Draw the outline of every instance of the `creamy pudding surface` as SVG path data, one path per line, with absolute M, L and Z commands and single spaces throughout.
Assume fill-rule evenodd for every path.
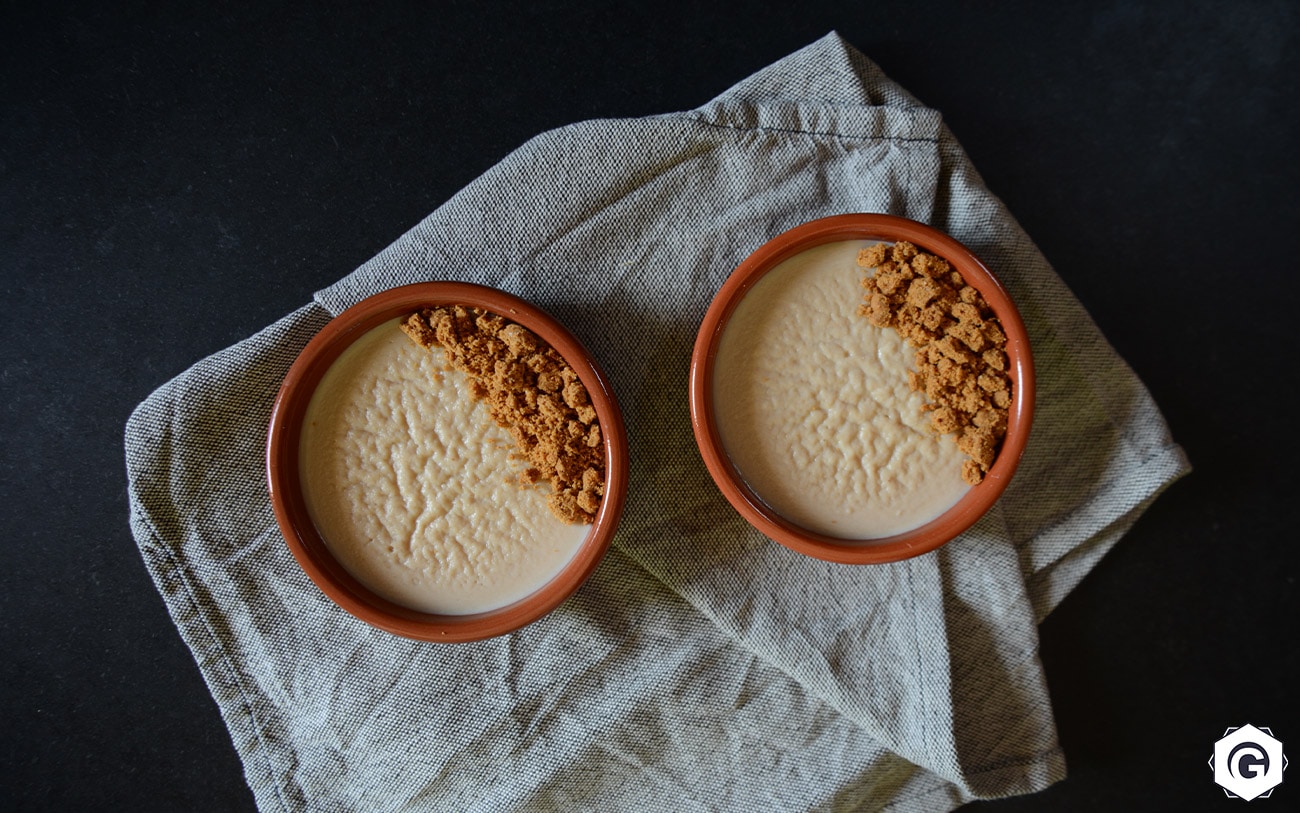
M 779 515 L 808 530 L 843 539 L 876 539 L 915 529 L 951 508 L 970 488 L 961 475 L 964 456 L 955 443 L 930 429 L 922 393 L 910 390 L 908 380 L 915 352 L 896 331 L 876 327 L 858 313 L 862 292 L 858 252 L 876 242 L 857 240 L 829 243 L 800 252 L 769 270 L 740 300 L 727 323 L 715 356 L 713 392 L 715 419 L 724 450 L 748 486 Z
M 352 575 L 376 593 L 403 606 L 430 613 L 465 614 L 494 610 L 530 595 L 559 573 L 577 551 L 592 526 L 563 523 L 549 511 L 543 488 L 520 485 L 513 437 L 492 420 L 485 405 L 473 397 L 465 374 L 444 368 L 442 355 L 416 346 L 400 331 L 396 318 L 363 334 L 330 366 L 309 403 L 300 440 L 300 472 L 307 509 L 328 548 Z

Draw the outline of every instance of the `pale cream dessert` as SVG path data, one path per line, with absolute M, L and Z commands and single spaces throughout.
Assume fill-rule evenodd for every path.
M 527 597 L 557 575 L 575 554 L 592 526 L 562 522 L 549 511 L 545 487 L 520 485 L 521 468 L 510 433 L 491 418 L 486 405 L 471 395 L 469 381 L 462 372 L 445 369 L 442 357 L 412 343 L 400 330 L 396 318 L 363 334 L 330 366 L 308 405 L 300 440 L 300 471 L 307 510 L 330 551 L 356 579 L 381 596 L 418 611 L 447 614 L 467 614 L 493 610 Z
M 970 487 L 962 478 L 963 452 L 930 427 L 922 394 L 908 387 L 915 352 L 897 331 L 876 327 L 858 313 L 862 292 L 858 253 L 874 241 L 832 242 L 800 252 L 767 272 L 738 302 L 719 342 L 712 381 L 715 418 L 722 444 L 733 465 L 752 490 L 777 513 L 807 530 L 842 539 L 877 539 L 912 530 L 938 517 L 960 500 Z

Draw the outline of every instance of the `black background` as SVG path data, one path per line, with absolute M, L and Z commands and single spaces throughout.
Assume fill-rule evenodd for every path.
M 240 11 L 191 3 L 4 3 L 0 18 L 0 238 L 3 545 L 0 563 L 1 808 L 12 809 L 237 810 L 253 806 L 238 761 L 212 700 L 149 579 L 128 529 L 121 430 L 131 409 L 165 380 L 280 317 L 371 256 L 530 136 L 577 120 L 688 110 L 834 28 L 945 119 L 983 174 L 1153 393 L 1196 470 L 1163 497 L 1042 627 L 1042 653 L 1071 777 L 1038 796 L 974 805 L 1000 810 L 1211 809 L 1233 805 L 1212 782 L 1206 762 L 1223 728 L 1252 722 L 1300 744 L 1294 623 L 1297 614 L 1297 260 L 1300 250 L 1297 3 L 1246 0 L 1220 3 L 818 2 L 762 8 L 705 3 L 544 5 L 459 2 L 383 7 L 261 3 Z M 1289 780 L 1264 805 L 1296 805 L 1300 781 Z

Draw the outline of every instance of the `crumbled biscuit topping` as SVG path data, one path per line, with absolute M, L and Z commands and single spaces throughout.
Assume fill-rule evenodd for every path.
M 896 329 L 916 350 L 916 372 L 909 373 L 909 387 L 924 394 L 933 430 L 955 436 L 958 448 L 970 458 L 963 463 L 962 478 L 973 486 L 981 482 L 993 463 L 1006 431 L 1013 384 L 1007 374 L 1006 336 L 988 304 L 974 287 L 968 285 L 945 259 L 923 252 L 910 242 L 900 241 L 891 246 L 877 244 L 860 252 L 857 263 L 862 269 L 874 269 L 874 274 L 863 276 L 862 285 L 866 293 L 858 312 L 877 326 Z
M 521 457 L 530 464 L 519 476 L 524 486 L 547 480 L 551 486 L 547 504 L 556 516 L 567 523 L 593 523 L 604 492 L 605 458 L 600 426 L 587 392 L 575 371 L 556 351 L 527 329 L 485 310 L 457 305 L 423 310 L 405 317 L 400 327 L 419 347 L 441 346 L 448 363 L 470 377 L 473 396 L 485 402 L 494 420 L 512 434 Z

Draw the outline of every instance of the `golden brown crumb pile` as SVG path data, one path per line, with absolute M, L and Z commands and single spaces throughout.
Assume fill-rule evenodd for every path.
M 522 457 L 531 465 L 520 474 L 520 482 L 526 485 L 549 480 L 548 506 L 557 517 L 568 523 L 593 523 L 604 489 L 605 460 L 601 431 L 595 410 L 577 374 L 555 350 L 527 329 L 485 310 L 461 306 L 424 309 L 405 318 L 400 328 L 422 348 L 441 347 L 450 366 L 469 375 L 475 397 L 485 401 L 494 420 L 512 434 Z
M 988 304 L 944 259 L 921 251 L 910 242 L 900 241 L 891 247 L 881 243 L 859 252 L 858 265 L 864 269 L 875 268 L 874 275 L 864 276 L 865 301 L 858 311 L 877 326 L 897 329 L 916 349 L 916 372 L 909 373 L 909 386 L 925 394 L 933 428 L 940 433 L 956 433 L 958 448 L 971 458 L 963 463 L 962 478 L 973 485 L 980 483 L 992 464 L 1006 432 L 1012 385 L 1007 373 L 1006 336 Z

